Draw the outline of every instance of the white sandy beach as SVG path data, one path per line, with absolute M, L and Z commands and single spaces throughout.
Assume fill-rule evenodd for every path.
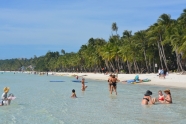
M 164 86 L 168 88 L 171 87 L 173 87 L 186 88 L 186 75 L 180 75 L 175 73 L 171 73 L 173 74 L 169 74 L 165 79 L 159 79 L 158 74 L 138 74 L 140 79 L 145 79 L 147 78 L 152 80 L 149 82 L 143 82 L 136 85 L 142 84 L 151 85 L 155 85 Z M 64 76 L 71 76 L 75 75 L 82 76 L 85 78 L 85 79 L 102 80 L 108 81 L 107 80 L 109 76 L 110 75 L 106 75 L 98 73 L 94 74 L 96 73 L 61 73 L 57 72 L 56 74 L 55 72 L 55 75 Z M 134 78 L 136 74 L 118 74 L 118 79 L 121 81 L 127 80 L 134 79 Z M 82 75 L 87 75 L 85 76 Z

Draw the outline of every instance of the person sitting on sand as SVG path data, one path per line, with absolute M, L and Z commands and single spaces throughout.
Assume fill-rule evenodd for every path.
M 114 76 L 116 75 L 112 75 L 111 81 L 112 83 L 110 93 L 112 94 L 113 89 L 114 90 L 117 96 L 117 81 L 121 81 L 119 80 Z
M 165 103 L 170 104 L 172 103 L 172 99 L 171 94 L 169 89 L 165 90 L 164 92 L 166 95 L 164 101 Z
M 159 90 L 158 94 L 159 92 L 159 96 L 157 101 L 161 102 L 162 104 L 164 101 L 164 96 L 161 90 Z
M 85 85 L 85 79 L 83 77 L 81 83 L 82 81 L 82 91 L 86 91 L 84 90 L 88 87 Z
M 136 75 L 134 79 L 134 82 L 138 82 L 138 83 L 143 81 L 139 79 L 139 75 Z
M 151 97 L 152 93 L 150 90 L 147 90 L 146 93 L 145 93 L 141 103 L 142 105 L 146 105 L 151 104 L 149 105 L 155 104 L 155 98 L 153 98 Z
M 140 79 L 139 80 L 139 75 L 136 75 L 134 79 L 128 80 L 121 81 L 123 82 L 121 83 L 140 83 L 144 81 Z
M 77 98 L 76 94 L 74 89 L 73 88 L 71 98 Z
M 112 74 L 110 74 L 108 79 L 109 91 L 111 90 L 112 83 L 111 78 L 112 80 Z

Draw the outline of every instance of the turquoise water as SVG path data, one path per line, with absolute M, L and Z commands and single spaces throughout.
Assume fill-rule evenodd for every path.
M 18 98 L 11 102 L 11 106 L 6 106 L 0 107 L 0 124 L 142 124 L 146 123 L 157 124 L 168 124 L 172 123 L 177 124 L 185 124 L 186 120 L 186 98 L 186 89 L 170 88 L 172 95 L 174 104 L 168 105 L 158 104 L 151 106 L 141 106 L 141 100 L 146 90 L 150 90 L 154 93 L 152 97 L 157 97 L 157 91 L 166 89 L 163 87 L 140 85 L 136 85 L 118 84 L 118 95 L 109 95 L 107 82 L 90 80 L 86 79 L 88 87 L 85 92 L 81 92 L 81 83 L 75 83 L 70 81 L 75 79 L 73 77 L 55 76 L 39 76 L 39 75 L 16 73 L 17 74 L 9 73 L 0 74 L 0 88 L 3 94 L 3 89 L 6 85 L 10 87 L 10 92 L 8 93 L 12 93 Z M 71 90 L 75 88 L 78 98 L 74 99 L 70 98 L 71 94 Z M 48 82 L 51 80 L 62 80 L 66 82 Z

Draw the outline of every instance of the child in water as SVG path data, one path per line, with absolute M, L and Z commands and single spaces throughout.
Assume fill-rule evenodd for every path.
M 77 98 L 76 94 L 74 89 L 73 88 L 71 98 Z

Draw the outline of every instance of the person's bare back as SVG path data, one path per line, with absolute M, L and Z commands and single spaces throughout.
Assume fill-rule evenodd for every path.
M 166 95 L 165 99 L 165 103 L 170 104 L 172 103 L 172 99 L 171 94 L 169 89 L 165 90 L 164 92 Z
M 84 90 L 88 87 L 85 85 L 85 79 L 83 77 L 81 83 L 82 81 L 82 91 L 86 91 Z

